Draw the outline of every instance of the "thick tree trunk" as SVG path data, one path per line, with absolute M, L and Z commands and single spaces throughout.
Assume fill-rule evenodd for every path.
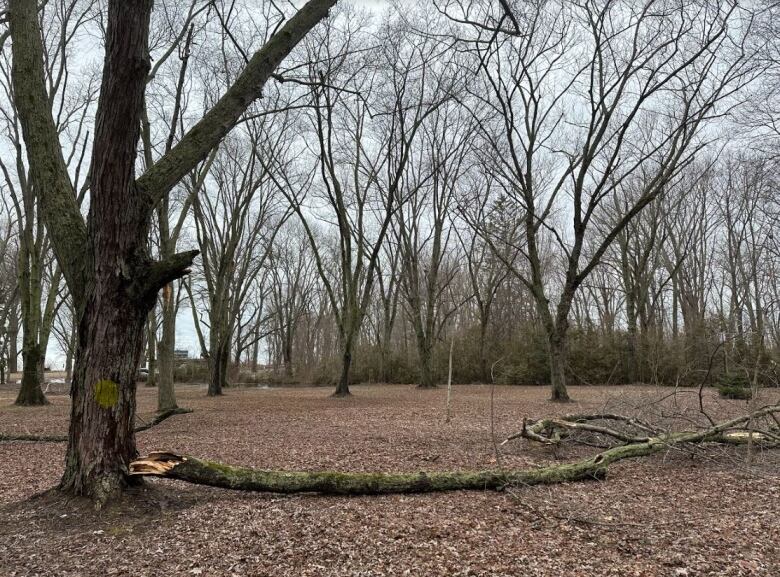
M 288 378 L 292 378 L 293 374 L 293 363 L 292 365 L 293 349 L 292 336 L 293 335 L 289 334 L 285 336 L 285 340 L 283 348 L 283 359 L 285 375 Z
M 38 406 L 48 404 L 41 386 L 43 378 L 42 367 L 42 356 L 39 345 L 34 342 L 27 342 L 23 348 L 23 372 L 21 386 L 15 404 L 21 406 Z
M 627 376 L 630 384 L 637 382 L 639 372 L 638 367 L 639 363 L 638 346 L 638 333 L 636 308 L 633 295 L 630 292 L 626 297 L 627 331 L 627 347 L 628 357 Z
M 271 471 L 232 466 L 167 452 L 156 452 L 130 463 L 129 468 L 131 476 L 159 476 L 193 483 L 238 490 L 283 493 L 316 493 L 336 495 L 367 495 L 434 492 L 464 490 L 500 490 L 508 486 L 524 486 L 561 483 L 590 479 L 605 479 L 609 465 L 623 460 L 652 455 L 680 445 L 711 442 L 734 444 L 743 444 L 755 435 L 760 435 L 770 447 L 777 446 L 774 433 L 753 433 L 750 424 L 761 418 L 780 412 L 780 405 L 772 405 L 750 414 L 695 431 L 669 432 L 640 437 L 626 436 L 600 426 L 588 424 L 590 420 L 616 420 L 637 424 L 634 420 L 612 415 L 580 415 L 540 421 L 509 438 L 524 437 L 550 445 L 557 444 L 558 436 L 544 437 L 541 432 L 561 427 L 566 431 L 577 428 L 611 434 L 628 443 L 610 448 L 592 457 L 571 463 L 550 465 L 530 470 L 510 471 L 387 473 L 362 473 Z M 746 423 L 751 432 L 742 430 Z
M 162 337 L 159 343 L 158 352 L 159 374 L 158 383 L 158 411 L 169 411 L 178 407 L 175 394 L 174 377 L 175 322 L 176 316 L 174 293 L 172 285 L 168 284 L 163 290 L 162 323 Z
M 570 398 L 567 391 L 565 365 L 566 367 L 566 356 L 565 339 L 555 335 L 549 338 L 549 353 L 551 388 L 551 400 L 557 402 L 568 402 Z
M 228 378 L 227 374 L 230 354 L 229 338 L 217 343 L 209 357 L 209 368 L 210 372 L 207 396 L 221 396 L 224 388 L 228 386 Z
M 255 331 L 254 340 L 255 338 L 252 348 L 251 373 L 252 372 L 254 376 L 258 369 L 259 351 L 260 330 L 258 326 Z
M 8 373 L 18 373 L 18 346 L 19 320 L 16 308 L 14 305 L 11 311 L 8 328 Z
M 436 388 L 436 384 L 432 364 L 432 351 L 427 343 L 418 347 L 418 356 L 420 367 L 420 380 L 418 384 L 418 388 L 425 389 L 429 389 Z
M 143 344 L 148 308 L 141 308 L 127 297 L 120 279 L 109 272 L 104 279 L 100 279 L 89 296 L 79 328 L 79 341 L 72 384 L 72 404 L 66 464 L 60 488 L 69 493 L 90 497 L 100 504 L 132 482 L 126 475 L 126 464 L 136 456 L 133 422 L 135 411 L 136 370 Z
M 336 397 L 347 397 L 351 395 L 349 388 L 350 380 L 350 373 L 352 358 L 352 351 L 348 349 L 343 353 L 342 362 L 342 369 L 340 378 L 333 396 Z
M 147 248 L 150 210 L 147 197 L 136 188 L 134 171 L 145 82 L 149 68 L 148 33 L 152 0 L 112 1 L 108 5 L 104 70 L 96 119 L 91 174 L 91 194 L 85 253 L 80 256 L 88 272 L 86 285 L 79 287 L 81 298 L 74 297 L 79 317 L 77 350 L 71 391 L 72 405 L 65 469 L 60 486 L 67 493 L 88 496 L 100 506 L 135 480 L 127 476 L 127 463 L 136 456 L 134 429 L 136 378 L 149 312 L 153 307 L 157 292 L 171 270 L 153 269 Z
M 380 382 L 385 383 L 389 382 L 388 352 L 387 345 L 383 340 L 379 346 L 380 359 L 379 378 Z

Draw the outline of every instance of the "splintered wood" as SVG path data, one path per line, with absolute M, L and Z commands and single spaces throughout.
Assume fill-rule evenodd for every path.
M 164 476 L 176 466 L 186 461 L 186 457 L 162 451 L 153 452 L 143 458 L 131 462 L 129 466 L 129 474 L 136 476 Z

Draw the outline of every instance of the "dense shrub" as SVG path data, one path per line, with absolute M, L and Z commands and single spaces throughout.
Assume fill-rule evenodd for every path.
M 739 373 L 727 373 L 721 377 L 717 387 L 721 397 L 736 400 L 750 400 L 753 395 L 753 391 L 751 387 L 751 382 L 747 375 Z

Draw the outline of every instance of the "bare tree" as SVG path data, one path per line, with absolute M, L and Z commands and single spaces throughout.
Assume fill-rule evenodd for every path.
M 151 0 L 109 0 L 105 21 L 106 47 L 100 98 L 97 109 L 90 175 L 90 208 L 86 223 L 81 215 L 49 105 L 37 3 L 33 0 L 10 0 L 8 13 L 13 52 L 13 89 L 30 166 L 31 179 L 59 263 L 75 302 L 79 324 L 79 341 L 72 385 L 72 409 L 65 472 L 60 486 L 63 491 L 89 496 L 102 504 L 128 485 L 127 464 L 136 454 L 133 424 L 135 409 L 135 378 L 147 317 L 160 288 L 188 272 L 195 252 L 178 253 L 164 261 L 152 261 L 147 251 L 149 227 L 157 204 L 200 162 L 236 124 L 248 106 L 258 97 L 274 70 L 308 31 L 324 18 L 336 0 L 312 0 L 296 12 L 254 55 L 216 104 L 178 142 L 137 180 L 134 175 L 146 83 L 150 69 L 149 26 L 152 4 Z
M 0 214 L 0 385 L 5 385 L 10 364 L 9 359 L 10 339 L 17 336 L 10 331 L 11 318 L 16 316 L 18 286 L 17 282 L 18 248 L 16 238 L 18 234 L 17 223 L 14 217 L 14 211 L 3 198 L 3 210 Z
M 21 129 L 12 82 L 12 67 L 8 53 L 4 53 L 0 64 L 0 85 L 3 94 L 2 119 L 9 144 L 14 153 L 12 162 L 0 161 L 5 187 L 12 199 L 20 224 L 18 280 L 23 339 L 22 344 L 23 369 L 22 384 L 16 401 L 17 405 L 41 405 L 47 402 L 42 390 L 45 359 L 55 313 L 60 301 L 61 269 L 53 259 L 49 239 L 36 203 L 34 187 L 23 150 Z M 45 74 L 49 100 L 58 135 L 66 153 L 66 163 L 74 176 L 74 189 L 79 191 L 85 178 L 85 153 L 89 138 L 89 115 L 93 112 L 97 94 L 97 84 L 93 75 L 88 72 L 81 77 L 71 73 L 69 63 L 76 37 L 93 17 L 93 1 L 71 0 L 42 7 L 38 14 L 46 33 L 44 40 Z M 79 194 L 79 203 L 84 194 Z
M 651 2 L 641 5 L 591 2 L 569 3 L 476 2 L 465 8 L 461 2 L 445 1 L 437 3 L 456 24 L 455 33 L 472 53 L 483 83 L 473 93 L 484 106 L 480 133 L 494 154 L 493 173 L 525 219 L 524 255 L 530 267 L 527 273 L 512 266 L 512 271 L 532 292 L 548 339 L 552 400 L 566 401 L 566 355 L 569 318 L 576 293 L 623 228 L 658 196 L 701 146 L 698 135 L 709 119 L 728 110 L 729 99 L 752 71 L 744 57 L 744 30 L 731 25 L 743 15 L 737 6 L 729 4 L 713 10 L 698 3 Z M 639 172 L 647 174 L 623 216 L 605 229 L 593 225 L 606 200 L 619 192 L 623 183 Z M 545 277 L 540 252 L 546 236 L 551 238 L 565 258 L 557 284 Z
M 431 388 L 436 386 L 432 363 L 434 347 L 439 340 L 445 325 L 461 304 L 452 293 L 453 283 L 458 269 L 450 241 L 454 231 L 450 225 L 450 213 L 455 201 L 457 184 L 468 168 L 469 152 L 467 144 L 471 136 L 471 124 L 467 113 L 453 101 L 438 108 L 424 124 L 416 160 L 405 181 L 405 204 L 399 208 L 395 222 L 395 232 L 401 255 L 400 285 L 405 299 L 405 307 L 414 332 L 420 370 L 418 387 Z
M 299 224 L 288 223 L 278 236 L 269 258 L 270 279 L 271 287 L 270 295 L 273 317 L 276 328 L 275 332 L 285 376 L 289 378 L 293 376 L 294 366 L 294 350 L 297 332 L 301 319 L 310 310 L 317 285 L 317 272 L 310 246 L 304 230 Z
M 380 255 L 394 214 L 403 201 L 401 184 L 412 156 L 413 146 L 424 121 L 443 101 L 442 96 L 425 87 L 429 47 L 403 45 L 388 24 L 378 50 L 368 51 L 368 39 L 355 36 L 351 31 L 357 17 L 346 12 L 344 32 L 338 32 L 335 26 L 324 29 L 321 36 L 313 38 L 309 60 L 318 64 L 310 67 L 308 82 L 312 87 L 312 110 L 309 116 L 315 141 L 314 149 L 320 181 L 315 191 L 312 173 L 297 185 L 287 176 L 283 182 L 277 177 L 279 189 L 285 194 L 304 227 L 337 325 L 341 352 L 341 372 L 334 396 L 349 396 L 350 371 L 355 345 L 372 296 Z M 309 223 L 316 217 L 324 217 L 336 222 L 338 245 L 335 274 L 328 268 L 326 256 Z M 387 75 L 386 82 L 375 84 L 378 73 Z M 311 206 L 305 206 L 307 195 L 316 200 Z
M 203 12 L 209 8 L 209 3 L 191 0 L 184 11 L 178 2 L 164 2 L 152 19 L 150 38 L 150 51 L 158 48 L 161 53 L 148 77 L 143 109 L 141 138 L 144 166 L 150 168 L 158 157 L 170 151 L 188 127 L 185 121 L 191 100 L 188 96 L 192 81 L 190 68 L 194 39 L 203 28 Z M 159 316 L 156 307 L 150 313 L 147 343 L 149 366 L 147 386 L 158 386 L 158 411 L 163 412 L 178 408 L 174 386 L 174 361 L 177 303 L 175 283 L 168 283 L 161 292 Z M 198 194 L 198 190 L 190 191 L 179 185 L 157 205 L 153 234 L 156 238 L 158 255 L 161 260 L 170 259 L 176 252 L 192 203 L 193 196 Z M 160 127 L 159 135 L 152 129 Z
M 210 379 L 208 392 L 209 396 L 221 395 L 228 382 L 227 374 L 233 340 L 241 326 L 244 310 L 255 282 L 263 268 L 279 224 L 274 190 L 269 176 L 257 158 L 271 159 L 278 149 L 283 148 L 288 135 L 280 122 L 268 122 L 265 126 L 253 123 L 246 124 L 223 142 L 215 156 L 202 186 L 202 193 L 194 196 L 194 214 L 206 288 L 204 301 L 208 312 L 209 354 Z

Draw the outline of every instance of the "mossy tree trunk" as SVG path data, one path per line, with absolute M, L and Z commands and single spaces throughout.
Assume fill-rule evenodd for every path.
M 269 471 L 234 466 L 171 453 L 153 453 L 131 463 L 131 474 L 139 476 L 160 476 L 192 483 L 237 490 L 282 493 L 316 493 L 332 495 L 370 495 L 437 492 L 463 490 L 499 490 L 512 485 L 526 485 L 551 484 L 589 479 L 601 479 L 605 477 L 607 467 L 598 458 L 590 459 L 577 463 L 557 465 L 524 471 L 501 471 L 497 470 L 472 472 L 366 473 Z
M 100 505 L 133 481 L 127 475 L 127 464 L 136 454 L 133 426 L 135 411 L 135 376 L 141 353 L 147 316 L 161 287 L 186 274 L 197 252 L 180 253 L 166 260 L 152 261 L 148 253 L 148 233 L 156 204 L 215 147 L 236 124 L 247 107 L 260 96 L 268 77 L 304 35 L 324 17 L 337 0 L 311 0 L 254 54 L 227 92 L 178 143 L 139 178 L 134 178 L 145 87 L 150 66 L 148 40 L 152 0 L 108 0 L 105 21 L 105 56 L 100 97 L 97 109 L 91 165 L 90 207 L 87 223 L 80 212 L 51 111 L 45 76 L 42 35 L 36 0 L 9 0 L 7 13 L 13 53 L 12 82 L 30 168 L 31 180 L 56 256 L 74 300 L 78 325 L 78 341 L 71 393 L 73 399 L 64 475 L 60 487 L 68 493 L 92 497 Z

